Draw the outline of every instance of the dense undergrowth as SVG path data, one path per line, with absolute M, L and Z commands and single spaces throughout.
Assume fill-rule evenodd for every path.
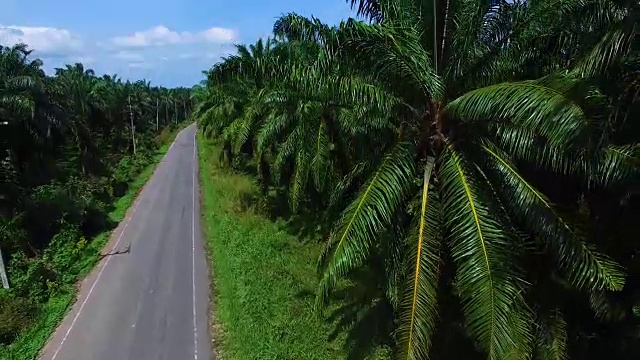
M 189 89 L 171 90 L 153 87 L 143 82 L 129 83 L 110 76 L 98 77 L 78 64 L 57 70 L 55 76 L 46 76 L 41 69 L 41 62 L 33 57 L 24 46 L 0 47 L 0 154 L 3 158 L 0 169 L 0 246 L 7 270 L 10 289 L 0 289 L 0 359 L 30 359 L 35 357 L 74 297 L 76 281 L 88 272 L 96 262 L 110 232 L 122 218 L 126 209 L 181 126 L 188 117 L 190 106 Z
M 13 335 L 11 343 L 0 347 L 0 359 L 5 360 L 34 359 L 69 308 L 76 296 L 76 282 L 89 273 L 100 258 L 104 245 L 108 242 L 111 232 L 124 217 L 127 210 L 135 199 L 138 193 L 150 177 L 157 164 L 168 150 L 169 146 L 185 122 L 166 127 L 155 140 L 156 146 L 149 152 L 153 155 L 134 160 L 130 155 L 122 159 L 126 162 L 135 162 L 137 169 L 129 168 L 126 175 L 120 175 L 126 182 L 120 185 L 125 193 L 120 197 L 114 197 L 110 206 L 106 209 L 108 222 L 97 235 L 88 239 L 80 234 L 65 239 L 68 243 L 77 244 L 75 248 L 71 246 L 48 250 L 49 258 L 31 260 L 27 266 L 39 266 L 44 261 L 54 258 L 65 267 L 64 277 L 55 284 L 55 288 L 48 288 L 45 298 L 36 304 L 27 297 L 16 296 L 17 292 L 0 290 L 0 297 L 7 302 L 0 305 L 2 319 L 7 321 L 2 329 L 6 334 Z M 11 277 L 14 273 L 25 282 L 32 272 L 28 268 L 10 272 Z

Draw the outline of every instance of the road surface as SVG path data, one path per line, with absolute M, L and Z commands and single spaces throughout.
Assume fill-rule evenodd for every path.
M 114 233 L 103 254 L 107 254 L 82 284 L 77 301 L 41 353 L 41 360 L 209 360 L 211 356 L 211 344 L 208 327 L 208 273 L 201 234 L 198 196 L 197 159 L 195 143 L 196 126 L 191 125 L 180 133 L 151 178 Z

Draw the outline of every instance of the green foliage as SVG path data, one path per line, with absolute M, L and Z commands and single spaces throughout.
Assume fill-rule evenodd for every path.
M 13 296 L 6 291 L 0 289 L 0 343 L 6 343 L 12 340 L 25 328 L 29 325 L 31 320 L 36 314 L 37 308 L 32 301 L 27 298 Z
M 631 309 L 639 303 L 635 288 L 640 282 L 640 271 L 631 223 L 638 222 L 640 169 L 640 129 L 635 119 L 640 115 L 637 29 L 640 9 L 637 3 L 603 0 L 482 1 L 352 0 L 351 5 L 370 22 L 349 19 L 333 27 L 295 14 L 285 14 L 274 23 L 274 37 L 237 47 L 237 53 L 214 65 L 194 95 L 197 102 L 195 114 L 204 134 L 222 142 L 222 155 L 232 167 L 254 172 L 265 195 L 275 197 L 275 208 L 286 202 L 292 222 L 313 218 L 300 226 L 318 229 L 325 241 L 319 260 L 320 278 L 316 304 L 320 310 L 336 302 L 336 297 L 357 298 L 361 310 L 375 308 L 378 314 L 369 318 L 358 311 L 343 311 L 344 330 L 350 334 L 366 331 L 356 319 L 375 319 L 379 333 L 369 337 L 389 340 L 355 345 L 356 358 L 378 346 L 390 346 L 399 359 L 455 358 L 530 359 L 595 358 L 623 343 L 640 353 L 640 343 Z M 346 291 L 340 285 L 346 281 L 355 284 Z
M 42 61 L 33 59 L 25 44 L 11 47 L 0 46 L 0 177 L 0 249 L 6 261 L 11 289 L 0 294 L 0 323 L 0 356 L 7 354 L 29 359 L 34 356 L 69 304 L 72 286 L 96 261 L 109 232 L 120 219 L 113 212 L 122 212 L 119 200 L 124 197 L 130 200 L 140 186 L 137 182 L 158 159 L 158 151 L 173 139 L 176 129 L 188 119 L 191 108 L 190 89 L 153 87 L 147 82 L 124 82 L 115 76 L 98 76 L 81 64 L 69 65 L 56 70 L 54 76 L 47 76 L 42 69 Z M 50 309 L 54 313 L 41 315 L 40 309 Z
M 139 156 L 134 158 L 130 157 L 124 157 L 114 166 L 112 175 L 111 176 L 111 196 L 116 197 L 122 196 L 126 191 L 128 184 L 139 174 L 141 170 L 147 167 L 151 162 L 151 157 L 146 154 L 142 154 Z

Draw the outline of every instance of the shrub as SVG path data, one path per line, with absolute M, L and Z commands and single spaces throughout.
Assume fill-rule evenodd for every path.
M 29 299 L 21 297 L 16 297 L 3 290 L 0 290 L 0 344 L 7 344 L 14 340 L 20 332 L 23 329 L 28 326 L 37 309 L 35 305 Z

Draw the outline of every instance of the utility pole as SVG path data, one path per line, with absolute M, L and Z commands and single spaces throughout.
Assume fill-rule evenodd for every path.
M 159 100 L 157 96 L 156 98 L 156 129 L 157 133 L 159 129 Z
M 0 245 L 0 279 L 2 283 L 3 288 L 8 289 L 9 289 L 9 284 L 3 257 L 1 247 Z M 9 125 L 8 121 L 1 121 L 0 125 L 8 126 Z M 7 158 L 4 160 L 9 160 L 10 156 L 10 149 L 7 149 Z M 0 194 L 0 200 L 2 200 L 4 194 Z
M 2 252 L 0 247 L 0 277 L 2 282 L 3 288 L 8 289 L 9 289 L 9 284 L 7 275 L 5 267 Z
M 131 127 L 131 132 L 133 148 L 133 152 L 134 156 L 136 155 L 136 151 L 135 134 L 134 126 L 132 109 L 131 102 L 131 97 L 129 93 L 128 98 L 128 102 L 130 119 Z

